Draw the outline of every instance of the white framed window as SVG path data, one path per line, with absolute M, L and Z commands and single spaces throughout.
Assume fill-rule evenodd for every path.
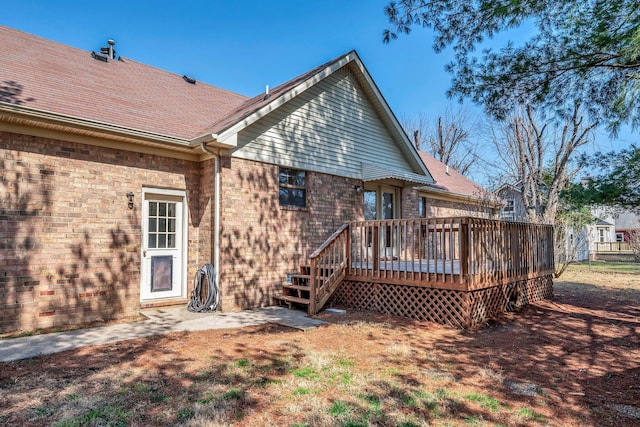
M 504 206 L 503 211 L 505 214 L 509 214 L 512 215 L 515 211 L 515 205 L 514 200 L 510 199 L 505 201 L 506 203 L 505 208 Z
M 502 210 L 501 217 L 501 219 L 506 220 L 514 220 L 515 218 L 515 201 L 512 199 L 508 199 L 506 200 L 505 201 L 505 205 Z

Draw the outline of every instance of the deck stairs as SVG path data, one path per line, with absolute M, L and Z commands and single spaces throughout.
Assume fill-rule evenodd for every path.
M 280 304 L 284 303 L 291 307 L 295 304 L 299 306 L 306 306 L 309 315 L 316 315 L 329 300 L 344 278 L 346 273 L 350 251 L 349 224 L 344 224 L 335 232 L 317 249 L 309 257 L 309 265 L 301 265 L 298 272 L 290 275 L 290 280 L 282 286 L 282 295 L 275 298 Z
M 275 297 L 279 302 L 281 304 L 287 304 L 289 308 L 293 308 L 293 305 L 303 306 L 307 310 L 310 303 L 310 265 L 301 265 L 299 273 L 290 274 L 290 282 L 288 281 L 282 285 L 282 295 Z

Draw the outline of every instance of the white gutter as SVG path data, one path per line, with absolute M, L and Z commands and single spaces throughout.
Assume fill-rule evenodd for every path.
M 40 122 L 76 128 L 83 128 L 88 130 L 115 134 L 136 139 L 143 139 L 155 142 L 185 147 L 189 147 L 189 140 L 182 138 L 159 134 L 96 121 L 72 116 L 59 114 L 42 110 L 0 102 L 0 113 L 4 112 Z
M 214 244 L 213 264 L 215 268 L 215 279 L 219 289 L 220 289 L 220 270 L 219 266 L 220 256 L 219 248 L 220 236 L 220 172 L 220 156 L 218 152 L 213 152 L 207 147 L 205 142 L 200 142 L 200 147 L 202 151 L 214 157 L 214 167 L 215 171 L 214 188 L 215 195 L 214 198 L 214 227 L 213 225 L 214 234 L 213 238 Z
M 485 203 L 489 206 L 493 208 L 498 208 L 504 206 L 503 202 L 492 200 L 488 197 L 476 196 L 452 192 L 447 190 L 430 187 L 419 187 L 415 189 L 422 193 L 429 193 L 433 194 L 437 198 L 442 200 L 446 200 L 455 199 L 460 201 L 469 202 L 476 204 L 480 204 Z

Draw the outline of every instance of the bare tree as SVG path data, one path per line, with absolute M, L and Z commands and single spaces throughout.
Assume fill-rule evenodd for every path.
M 556 219 L 554 223 L 554 243 L 555 265 L 554 277 L 559 278 L 571 263 L 584 259 L 589 256 L 588 251 L 589 242 L 588 225 L 593 223 L 595 219 L 587 206 L 577 210 L 566 210 L 562 209 L 557 212 Z
M 530 221 L 551 224 L 555 223 L 560 194 L 580 169 L 573 161 L 577 149 L 590 141 L 592 131 L 596 125 L 595 123 L 585 124 L 579 103 L 574 103 L 561 124 L 557 126 L 549 125 L 529 106 L 522 108 L 493 129 L 493 142 L 508 177 L 520 191 L 527 211 L 527 217 Z
M 437 159 L 464 175 L 468 174 L 470 169 L 478 157 L 477 152 L 477 143 L 473 141 L 474 133 L 477 138 L 479 126 L 477 124 L 478 120 L 471 115 L 466 108 L 462 107 L 455 109 L 449 104 L 435 120 L 422 113 L 418 113 L 415 117 L 402 120 L 403 127 L 419 150 L 429 153 Z
M 640 229 L 636 230 L 632 230 L 629 235 L 629 244 L 635 259 L 635 260 L 640 262 Z

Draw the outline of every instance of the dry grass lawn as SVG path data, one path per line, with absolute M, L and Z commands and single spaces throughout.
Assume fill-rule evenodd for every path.
M 574 266 L 555 285 L 555 300 L 537 304 L 489 323 L 479 330 L 461 331 L 441 326 L 369 313 L 351 312 L 344 316 L 320 315 L 332 324 L 306 333 L 274 325 L 230 330 L 172 334 L 94 347 L 0 365 L 0 425 L 106 426 L 155 425 L 219 426 L 230 425 L 257 426 L 499 426 L 640 426 L 640 269 L 592 268 Z

